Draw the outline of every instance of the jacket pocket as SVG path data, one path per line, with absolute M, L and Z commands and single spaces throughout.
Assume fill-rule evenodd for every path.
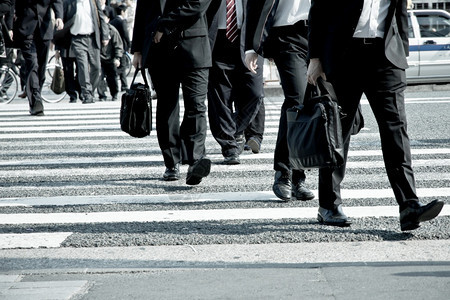
M 183 31 L 181 35 L 184 38 L 189 38 L 193 37 L 206 36 L 208 33 L 206 28 L 202 27 L 197 27 L 195 28 L 190 28 Z

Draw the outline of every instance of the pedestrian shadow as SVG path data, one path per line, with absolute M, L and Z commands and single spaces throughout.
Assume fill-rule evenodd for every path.
M 442 224 L 435 224 L 428 222 L 426 229 L 417 230 L 413 233 L 402 233 L 398 227 L 398 219 L 386 217 L 379 227 L 366 225 L 362 219 L 355 219 L 352 226 L 344 228 L 320 225 L 315 219 L 247 220 L 194 221 L 160 222 L 137 222 L 73 224 L 14 225 L 0 225 L 0 233 L 60 232 L 74 232 L 63 242 L 62 246 L 67 247 L 94 246 L 99 247 L 161 245 L 171 245 L 232 244 L 300 243 L 337 242 L 396 241 L 450 239 L 450 233 L 439 229 Z M 88 237 L 89 242 L 95 241 L 95 245 L 79 245 L 80 241 L 84 241 Z M 448 222 L 449 217 L 442 217 L 443 221 Z
M 407 272 L 397 273 L 391 274 L 395 276 L 408 277 L 438 277 L 449 278 L 450 276 L 450 271 L 433 271 L 431 272 Z

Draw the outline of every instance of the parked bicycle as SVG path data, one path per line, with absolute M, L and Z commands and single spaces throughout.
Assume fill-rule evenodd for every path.
M 7 104 L 13 101 L 17 95 L 19 88 L 20 82 L 19 67 L 12 63 L 13 62 L 0 61 L 1 64 L 0 69 L 0 104 Z M 41 95 L 43 101 L 50 103 L 55 103 L 61 101 L 67 94 L 66 92 L 59 94 L 55 94 L 50 88 L 52 76 L 47 75 L 51 73 L 53 75 L 54 70 L 56 66 L 60 65 L 56 63 L 51 63 L 47 64 L 46 71 L 46 76 Z
M 11 102 L 16 96 L 19 88 L 19 71 L 17 66 L 12 63 L 2 63 L 0 70 L 0 104 L 7 104 Z
M 132 56 L 130 53 L 126 52 L 125 53 L 126 65 L 125 74 L 128 76 L 130 73 L 133 66 L 132 65 Z M 48 62 L 48 66 L 49 65 L 55 64 L 55 55 L 53 55 L 49 58 Z M 54 73 L 49 70 L 48 73 L 48 75 L 52 77 Z

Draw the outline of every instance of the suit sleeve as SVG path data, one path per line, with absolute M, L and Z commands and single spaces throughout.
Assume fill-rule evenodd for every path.
M 259 54 L 263 55 L 263 51 L 262 47 L 264 42 L 268 36 L 269 31 L 272 27 L 275 13 L 277 9 L 278 1 L 272 0 L 248 0 L 247 7 L 247 15 L 245 33 L 245 51 L 249 50 L 253 50 Z
M 405 53 L 406 56 L 409 56 L 409 52 L 408 25 L 408 19 L 407 4 L 407 0 L 399 0 L 397 5 L 396 12 L 396 19 L 400 35 L 402 40 Z
M 122 40 L 118 31 L 114 29 L 110 29 L 111 39 L 110 43 L 111 41 L 113 44 L 114 50 L 114 54 L 113 58 L 115 58 L 120 59 L 123 55 L 123 45 Z
M 11 3 L 10 11 L 5 15 L 5 22 L 8 29 L 8 30 L 12 30 L 13 28 L 14 12 L 15 4 L 15 0 L 13 0 L 9 3 Z
M 54 0 L 52 4 L 52 6 L 55 16 L 56 20 L 58 18 L 63 19 L 64 15 L 63 2 L 62 0 Z
M 309 48 L 308 53 L 309 58 L 318 58 L 323 59 L 324 51 L 325 47 L 324 42 L 326 35 L 326 20 L 330 20 L 331 16 L 328 16 L 327 1 L 325 0 L 312 0 L 309 14 L 308 23 L 308 44 Z
M 129 35 L 128 28 L 126 21 L 124 21 L 122 22 L 123 30 L 123 41 L 124 51 L 128 52 L 130 47 L 130 39 Z
M 145 32 L 146 24 L 146 14 L 149 9 L 147 0 L 137 0 L 136 7 L 133 32 L 131 48 L 131 53 L 142 52 Z
M 99 23 L 101 40 L 109 40 L 110 38 L 110 34 L 108 24 L 105 19 L 105 13 L 104 15 L 102 8 L 101 10 L 101 5 L 99 2 L 99 0 L 93 0 L 96 1 L 97 12 L 98 14 L 100 25 Z

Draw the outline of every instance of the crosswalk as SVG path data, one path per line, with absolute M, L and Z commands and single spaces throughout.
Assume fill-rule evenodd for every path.
M 199 186 L 186 186 L 183 180 L 166 182 L 161 179 L 164 166 L 154 130 L 148 138 L 135 139 L 119 130 L 119 102 L 100 102 L 89 105 L 62 103 L 46 104 L 44 117 L 32 117 L 28 115 L 26 102 L 17 101 L 0 107 L 0 249 L 149 245 L 204 244 L 327 241 L 333 232 L 340 232 L 330 240 L 346 241 L 350 234 L 350 240 L 377 240 L 400 233 L 398 222 L 398 210 L 384 170 L 376 126 L 367 104 L 363 102 L 367 126 L 352 141 L 352 150 L 349 155 L 348 171 L 343 186 L 342 195 L 345 200 L 345 212 L 356 221 L 349 229 L 322 228 L 316 223 L 317 201 L 281 203 L 272 193 L 273 171 L 273 154 L 282 99 L 278 97 L 265 98 L 266 110 L 266 128 L 261 154 L 243 153 L 240 165 L 227 166 L 222 164 L 220 149 L 209 131 L 206 144 L 207 154 L 213 161 L 211 173 Z M 431 147 L 417 143 L 412 150 L 419 196 L 426 202 L 435 198 L 450 200 L 450 145 Z M 428 223 L 426 229 L 419 229 L 413 239 L 449 239 L 450 208 L 447 203 L 438 220 Z M 307 175 L 307 186 L 317 195 L 317 170 L 308 170 Z M 447 103 L 449 99 L 444 97 L 436 103 Z M 410 104 L 423 102 L 411 98 Z M 186 174 L 187 166 L 182 166 L 181 173 Z

